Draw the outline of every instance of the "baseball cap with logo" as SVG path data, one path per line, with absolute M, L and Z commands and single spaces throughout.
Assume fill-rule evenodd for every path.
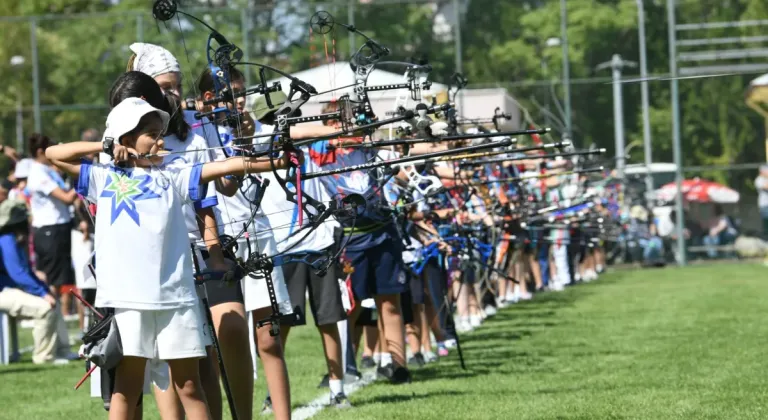
M 126 134 L 134 130 L 144 116 L 153 112 L 158 114 L 162 120 L 164 128 L 168 126 L 170 115 L 166 112 L 155 108 L 141 98 L 132 97 L 124 100 L 112 109 L 107 118 L 106 127 L 103 138 L 112 138 L 118 144 L 120 144 L 120 138 Z
M 251 109 L 252 118 L 257 121 L 261 120 L 270 113 L 275 111 L 283 105 L 287 99 L 287 95 L 282 91 L 271 92 L 270 95 L 271 107 L 267 104 L 266 97 L 262 95 L 255 100 Z

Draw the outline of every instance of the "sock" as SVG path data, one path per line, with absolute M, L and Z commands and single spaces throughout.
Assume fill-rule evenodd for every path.
M 390 364 L 392 364 L 392 357 L 390 353 L 381 353 L 381 364 L 382 366 L 386 366 Z
M 330 379 L 329 382 L 329 386 L 332 397 L 333 396 L 343 393 L 343 380 L 339 379 Z

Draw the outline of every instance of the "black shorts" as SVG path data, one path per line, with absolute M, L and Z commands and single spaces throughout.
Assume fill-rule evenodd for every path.
M 339 271 L 335 265 L 323 276 L 318 276 L 309 265 L 302 263 L 290 263 L 282 266 L 284 277 L 295 317 L 285 323 L 293 326 L 306 325 L 306 296 L 308 291 L 312 314 L 317 326 L 334 324 L 339 321 L 346 319 L 346 312 L 344 308 L 338 282 Z
M 420 274 L 411 273 L 410 271 L 406 271 L 407 277 L 409 283 L 411 300 L 412 304 L 425 304 L 425 298 L 423 272 Z
M 71 254 L 71 224 L 67 223 L 63 224 L 46 226 L 34 229 L 33 234 L 33 244 L 36 257 L 36 268 L 45 273 L 47 284 L 58 287 L 76 284 Z
M 377 327 L 378 323 L 377 312 L 375 308 L 363 308 L 360 312 L 354 326 L 361 327 Z
M 401 293 L 400 297 L 401 311 L 403 319 L 403 324 L 412 324 L 415 320 L 413 308 L 413 304 L 412 296 L 410 290 Z
M 210 308 L 225 303 L 239 303 L 244 304 L 244 299 L 241 282 L 228 283 L 221 281 L 209 281 L 205 283 L 205 289 L 207 293 L 208 304 Z M 204 260 L 209 259 L 209 254 L 207 250 L 199 250 Z

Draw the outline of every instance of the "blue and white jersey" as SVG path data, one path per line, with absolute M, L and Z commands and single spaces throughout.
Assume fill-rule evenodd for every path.
M 83 161 L 76 191 L 97 205 L 95 246 L 97 287 L 96 306 L 143 310 L 173 309 L 197 304 L 198 298 L 194 287 L 192 256 L 189 244 L 183 209 L 204 198 L 208 187 L 199 183 L 203 165 L 164 165 L 158 168 L 121 168 L 110 164 L 100 164 Z
M 345 227 L 345 234 L 351 234 L 347 249 L 354 251 L 367 249 L 378 245 L 391 238 L 398 238 L 398 234 L 393 222 L 392 215 L 381 211 L 381 206 L 386 204 L 386 197 L 374 178 L 365 170 L 358 170 L 319 178 L 331 195 L 346 196 L 350 194 L 359 194 L 364 196 L 368 204 L 364 213 L 356 218 L 354 230 L 349 222 Z M 320 170 L 328 170 L 359 165 L 375 161 L 377 157 L 377 151 L 365 148 L 328 148 L 328 141 L 314 143 L 310 146 L 309 157 Z

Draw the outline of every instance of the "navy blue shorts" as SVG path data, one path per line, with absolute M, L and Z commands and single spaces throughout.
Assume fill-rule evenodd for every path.
M 404 266 L 402 260 L 402 249 L 398 242 L 390 239 L 372 248 L 359 251 L 345 250 L 346 255 L 355 270 L 351 275 L 353 295 L 356 301 L 367 299 L 379 295 L 401 294 L 409 288 L 403 270 Z

